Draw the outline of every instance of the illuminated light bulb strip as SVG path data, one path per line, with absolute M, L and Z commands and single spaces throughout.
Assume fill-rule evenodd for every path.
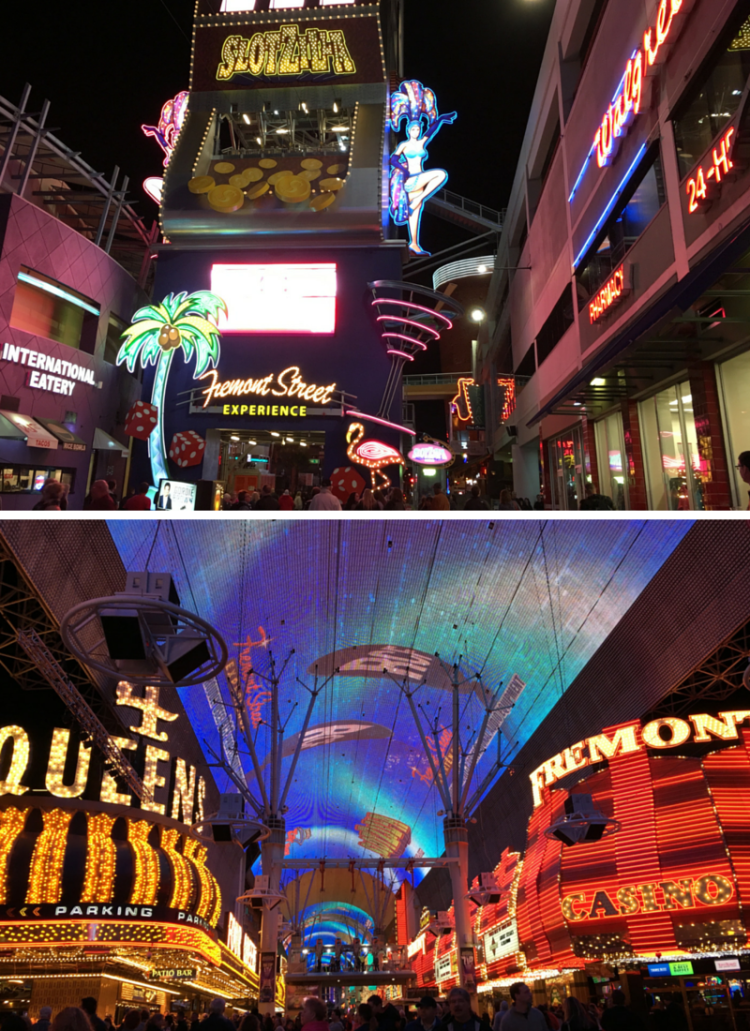
M 207 854 L 207 848 L 200 844 L 194 851 L 191 860 L 198 875 L 201 887 L 200 896 L 195 912 L 204 919 L 208 919 L 214 895 L 213 890 L 215 882 L 205 865 Z
M 22 785 L 21 780 L 27 768 L 29 757 L 29 740 L 28 735 L 24 729 L 16 725 L 11 725 L 0 728 L 0 752 L 9 738 L 13 740 L 12 758 L 8 772 L 4 780 L 0 782 L 0 795 L 4 794 L 23 795 L 29 788 Z
M 11 850 L 14 843 L 23 830 L 29 810 L 10 807 L 0 813 L 0 903 L 7 903 L 7 873 Z
M 91 749 L 79 741 L 75 778 L 73 784 L 67 786 L 63 784 L 63 778 L 70 738 L 70 731 L 64 728 L 55 727 L 53 733 L 45 784 L 47 789 L 53 796 L 64 798 L 73 798 L 81 796 L 85 789 L 90 765 Z
M 439 340 L 441 336 L 439 332 L 424 324 L 411 320 L 407 318 L 394 315 L 379 315 L 376 319 L 377 322 L 397 322 L 405 326 L 410 326 L 415 328 L 419 331 L 429 334 L 435 340 Z
M 26 903 L 59 903 L 62 891 L 62 869 L 68 834 L 69 825 L 74 815 L 74 811 L 53 810 L 43 812 L 43 829 L 36 841 L 31 861 Z
M 163 828 L 161 838 L 161 848 L 167 856 L 173 871 L 174 885 L 172 896 L 169 905 L 172 909 L 185 910 L 189 906 L 193 887 L 191 871 L 187 859 L 177 849 L 181 836 L 175 828 Z
M 156 852 L 148 843 L 147 839 L 152 830 L 154 825 L 143 821 L 128 821 L 128 841 L 133 851 L 135 863 L 135 875 L 131 892 L 130 904 L 154 905 L 156 901 L 160 877 L 160 870 L 158 856 Z
M 407 342 L 415 347 L 424 350 L 428 350 L 427 345 L 411 336 L 389 331 L 382 333 L 383 339 L 399 339 Z
M 116 849 L 111 834 L 116 818 L 103 813 L 87 813 L 87 849 L 84 884 L 81 898 L 81 902 L 108 903 L 113 899 L 116 858 Z
M 372 307 L 378 307 L 382 305 L 393 305 L 405 308 L 411 311 L 417 311 L 425 313 L 442 322 L 450 330 L 453 326 L 453 322 L 446 316 L 439 312 L 422 305 L 409 301 L 405 301 L 388 298 L 376 298 L 371 301 Z

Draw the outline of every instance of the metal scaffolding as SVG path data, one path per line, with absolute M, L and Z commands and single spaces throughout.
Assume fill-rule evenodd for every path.
M 39 113 L 28 110 L 31 86 L 27 83 L 18 106 L 0 96 L 0 191 L 24 196 L 101 248 L 119 262 L 144 288 L 151 266 L 151 249 L 158 239 L 158 226 L 155 221 L 149 229 L 136 211 L 128 196 L 129 177 L 125 176 L 120 181 L 120 169 L 116 166 L 109 180 L 102 174 L 97 172 L 57 138 L 47 124 L 50 102 L 45 100 Z

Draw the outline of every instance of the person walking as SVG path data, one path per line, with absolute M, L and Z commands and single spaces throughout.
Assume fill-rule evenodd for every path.
M 151 500 L 147 495 L 149 487 L 148 482 L 144 481 L 139 484 L 138 491 L 124 502 L 123 510 L 134 511 L 151 511 Z
M 279 499 L 279 509 L 285 511 L 292 511 L 294 508 L 294 501 L 288 489 L 286 489 Z
M 738 463 L 736 467 L 743 482 L 750 487 L 750 451 L 743 451 L 738 457 Z M 750 504 L 748 504 L 748 511 L 750 511 Z M 750 495 L 750 491 L 748 491 L 749 497 Z
M 299 511 L 303 510 L 304 505 L 303 501 L 302 492 L 298 490 L 295 495 L 294 500 L 294 507 L 295 511 Z
M 92 1025 L 88 1014 L 82 1009 L 78 1007 L 66 1007 L 56 1015 L 51 1026 L 51 1031 L 92 1031 Z M 3 1031 L 15 1031 L 15 1029 L 3 1024 Z
M 502 1000 L 498 1009 L 494 1015 L 493 1021 L 492 1023 L 493 1031 L 500 1031 L 501 1024 L 504 1017 L 508 1010 L 508 1003 L 506 1000 Z
M 39 1011 L 39 1019 L 33 1024 L 33 1028 L 39 1031 L 49 1031 L 52 1014 L 52 1008 L 49 1006 L 42 1006 Z
M 579 511 L 616 511 L 615 506 L 612 500 L 609 496 L 595 492 L 592 485 L 588 484 L 585 487 L 585 497 L 579 502 Z
M 251 493 L 245 490 L 238 491 L 237 500 L 230 508 L 231 511 L 247 511 L 252 510 Z
M 320 492 L 313 497 L 309 506 L 309 511 L 341 511 L 341 502 L 332 492 L 332 483 L 330 479 L 322 479 Z
M 486 502 L 480 497 L 480 490 L 478 485 L 472 486 L 469 499 L 464 506 L 464 511 L 487 510 L 488 507 Z
M 63 511 L 67 509 L 67 487 L 55 479 L 47 479 L 42 488 L 40 500 L 34 505 L 32 511 Z
M 532 994 L 530 988 L 524 982 L 516 982 L 510 986 L 511 1005 L 501 1022 L 501 1031 L 518 1031 L 518 1029 L 526 1029 L 526 1031 L 548 1031 L 546 1022 L 542 1013 L 532 1005 Z
M 591 1019 L 581 1002 L 575 997 L 569 996 L 564 999 L 563 1006 L 565 1019 L 562 1026 L 562 1031 L 597 1031 L 596 1025 Z
M 391 492 L 388 500 L 385 505 L 385 510 L 392 511 L 406 511 L 407 508 L 402 490 L 398 487 L 394 487 Z
M 116 509 L 116 505 L 110 496 L 109 487 L 106 480 L 103 479 L 92 482 L 89 498 L 84 503 L 84 509 L 89 510 L 100 510 L 111 511 Z
M 405 1031 L 437 1031 L 438 1023 L 437 1002 L 432 996 L 423 996 L 418 1004 L 417 1019 L 406 1024 Z
M 601 1020 L 601 1027 L 606 1031 L 641 1031 L 645 1026 L 642 1020 L 626 1006 L 626 995 L 621 989 L 614 989 L 609 998 L 609 1005 L 602 1015 Z M 674 1024 L 675 1028 L 679 1028 L 679 1024 Z
M 435 483 L 433 486 L 433 493 L 431 510 L 442 511 L 450 511 L 450 502 L 440 483 Z
M 209 1007 L 209 1015 L 203 1022 L 201 1026 L 201 1031 L 235 1031 L 234 1024 L 224 1016 L 225 1006 L 225 999 L 213 998 Z
M 370 488 L 366 488 L 363 492 L 360 500 L 356 506 L 356 509 L 360 511 L 369 511 L 382 510 L 383 506 L 376 498 L 374 493 Z
M 97 1006 L 97 1000 L 93 997 L 84 997 L 81 1002 L 81 1008 L 87 1015 L 94 1031 L 106 1031 L 106 1026 L 103 1020 L 96 1014 Z
M 507 489 L 504 489 L 500 492 L 498 509 L 502 511 L 520 511 L 520 506 L 513 500 L 511 491 Z
M 329 1026 L 326 1019 L 327 1013 L 327 1006 L 319 999 L 314 997 L 306 998 L 300 1014 L 301 1026 L 308 1031 L 329 1031 Z
M 280 510 L 280 505 L 277 496 L 269 485 L 264 485 L 261 490 L 260 498 L 255 505 L 255 509 L 261 511 Z

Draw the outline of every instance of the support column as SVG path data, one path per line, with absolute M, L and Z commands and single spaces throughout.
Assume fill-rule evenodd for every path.
M 459 858 L 459 863 L 452 863 L 449 868 L 450 872 L 454 909 L 456 941 L 458 952 L 458 968 L 459 984 L 471 993 L 472 999 L 472 1007 L 476 1006 L 476 985 L 467 984 L 462 957 L 462 950 L 470 948 L 474 957 L 474 936 L 469 913 L 469 902 L 466 896 L 469 887 L 468 880 L 468 833 L 465 821 L 461 816 L 447 816 L 444 821 L 444 837 L 447 856 Z
M 261 855 L 263 874 L 269 877 L 269 887 L 274 893 L 279 891 L 286 833 L 285 821 L 283 817 L 269 817 L 266 822 L 271 831 L 270 837 L 263 842 Z M 278 953 L 278 930 L 281 908 L 278 906 L 271 910 L 264 908 L 262 917 L 261 940 L 261 978 L 263 974 L 263 957 L 272 954 L 274 958 L 273 975 L 273 994 L 270 1001 L 261 999 L 259 1003 L 259 1012 L 263 1015 L 275 1013 L 276 957 Z
M 622 413 L 626 466 L 625 470 L 628 480 L 628 505 L 630 510 L 648 510 L 648 501 L 645 478 L 645 471 L 641 443 L 640 427 L 637 402 L 628 400 L 623 402 L 621 409 Z
M 713 363 L 695 359 L 688 362 L 689 381 L 692 398 L 700 464 L 700 475 L 703 485 L 703 502 L 706 511 L 731 510 L 731 496 L 728 465 L 723 433 L 715 368 Z

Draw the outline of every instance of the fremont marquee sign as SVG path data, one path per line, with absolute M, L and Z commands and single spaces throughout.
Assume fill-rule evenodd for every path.
M 687 720 L 672 718 L 656 719 L 639 728 L 635 723 L 618 727 L 610 733 L 606 731 L 575 743 L 545 762 L 530 774 L 535 809 L 543 803 L 542 791 L 570 774 L 615 756 L 631 754 L 647 748 L 663 750 L 677 747 L 689 741 L 702 744 L 714 741 L 738 741 L 738 725 L 750 719 L 750 710 L 733 710 L 719 713 L 717 717 L 706 714 L 690 715 Z

